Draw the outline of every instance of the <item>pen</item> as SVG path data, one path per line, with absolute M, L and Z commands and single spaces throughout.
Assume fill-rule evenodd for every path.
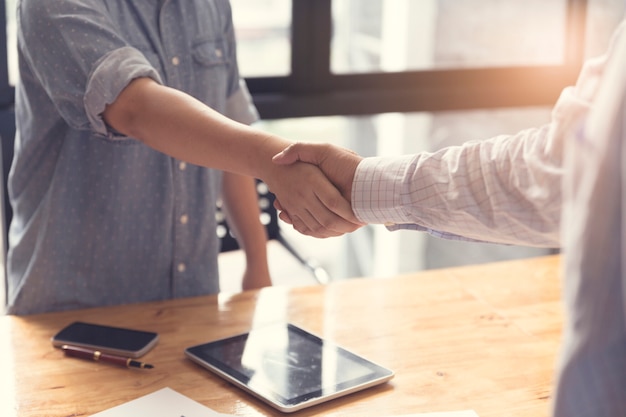
M 75 346 L 63 345 L 62 348 L 66 355 L 74 357 L 109 363 L 124 366 L 130 368 L 130 367 L 146 369 L 152 369 L 153 365 L 138 361 L 122 356 L 110 354 L 99 352 L 101 351 Z

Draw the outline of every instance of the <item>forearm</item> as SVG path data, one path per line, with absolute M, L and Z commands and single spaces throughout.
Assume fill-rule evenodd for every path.
M 233 231 L 240 246 L 245 251 L 248 262 L 266 261 L 267 232 L 264 225 L 262 225 L 259 218 L 260 214 L 260 210 L 258 204 L 258 197 L 253 179 L 249 177 L 225 172 L 223 178 L 222 197 L 224 205 L 224 210 L 230 227 Z
M 245 290 L 265 287 L 272 285 L 267 255 L 267 234 L 265 226 L 260 221 L 260 212 L 258 204 L 258 197 L 253 178 L 230 173 L 224 173 L 222 197 L 227 220 L 240 246 L 244 251 L 246 259 L 246 267 L 242 282 L 242 289 Z
M 362 220 L 375 223 L 391 223 L 417 226 L 418 230 L 427 230 L 443 237 L 462 237 L 481 241 L 538 246 L 558 246 L 561 203 L 561 146 L 549 146 L 546 128 L 522 132 L 514 136 L 497 138 L 444 149 L 435 153 L 424 153 L 401 160 L 369 159 L 356 172 L 352 203 L 358 217 Z M 366 195 L 381 195 L 382 191 L 369 189 L 384 184 L 395 187 L 388 200 L 372 202 Z M 379 182 L 363 181 L 368 172 L 382 172 Z M 366 166 L 378 162 L 378 167 Z
M 417 164 L 416 175 L 423 173 L 432 178 L 433 168 L 441 163 L 440 171 L 449 173 L 449 177 L 434 175 L 432 186 L 423 204 L 429 207 L 428 199 L 433 198 L 438 201 L 439 210 L 416 210 L 438 229 L 480 240 L 488 240 L 502 243 L 558 246 L 560 225 L 562 157 L 561 152 L 547 153 L 547 129 L 532 129 L 510 137 L 502 137 L 465 146 L 449 152 L 445 158 L 443 153 L 434 157 L 432 161 L 422 161 Z M 415 180 L 413 191 L 420 189 Z M 437 197 L 431 198 L 431 190 Z M 423 196 L 425 190 L 419 190 Z
M 143 142 L 147 145 L 170 156 L 198 165 L 234 172 L 254 177 L 260 177 L 272 167 L 271 157 L 290 142 L 231 120 L 227 118 L 190 96 L 174 89 L 161 85 L 147 78 L 135 79 L 126 87 L 115 102 L 107 107 L 103 117 L 109 125 L 120 132 Z

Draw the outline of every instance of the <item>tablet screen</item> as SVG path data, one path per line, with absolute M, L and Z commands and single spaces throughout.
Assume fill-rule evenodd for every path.
M 290 324 L 281 324 L 252 330 L 248 333 L 186 349 L 187 356 L 202 365 L 234 382 L 283 411 L 293 411 L 345 394 L 387 381 L 393 376 L 393 372 Z

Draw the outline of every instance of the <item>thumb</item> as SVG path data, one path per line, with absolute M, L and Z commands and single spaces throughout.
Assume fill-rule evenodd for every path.
M 295 143 L 290 145 L 282 151 L 272 157 L 273 163 L 280 165 L 288 165 L 300 161 L 318 165 L 320 161 L 316 152 L 312 151 L 308 151 L 306 145 Z

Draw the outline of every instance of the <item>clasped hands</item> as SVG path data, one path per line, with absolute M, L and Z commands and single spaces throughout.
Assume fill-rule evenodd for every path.
M 280 200 L 278 194 L 274 204 L 279 212 L 279 218 L 289 224 L 302 234 L 320 238 L 342 235 L 353 231 L 364 225 L 356 217 L 351 206 L 352 185 L 356 169 L 362 158 L 350 150 L 329 144 L 301 143 L 293 143 L 272 158 L 273 164 L 286 166 L 301 163 L 307 163 L 317 166 L 331 183 L 328 187 L 319 184 L 322 189 L 316 191 L 320 204 L 309 204 L 309 207 L 301 207 L 307 203 L 303 200 L 295 203 L 291 200 L 289 207 Z M 305 220 L 295 213 L 301 213 L 303 209 L 316 221 Z M 307 187 L 313 184 L 299 184 L 300 187 Z

